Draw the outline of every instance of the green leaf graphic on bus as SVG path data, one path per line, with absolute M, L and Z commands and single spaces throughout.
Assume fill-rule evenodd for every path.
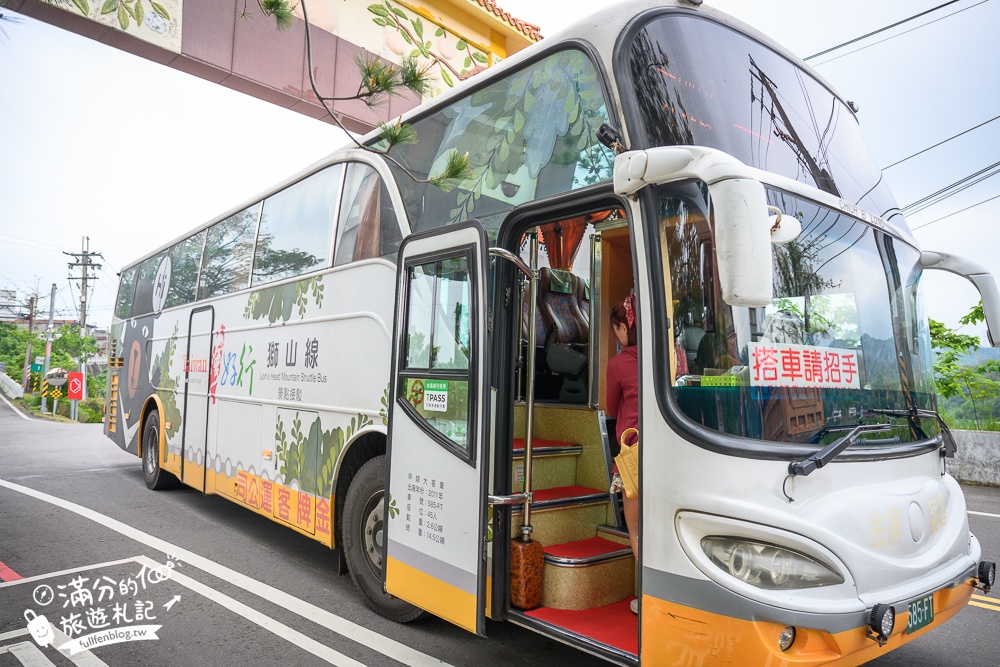
M 390 389 L 388 383 L 381 399 L 381 404 L 382 406 L 379 411 L 379 415 L 384 426 L 388 426 L 388 405 Z
M 597 140 L 597 129 L 608 119 L 596 74 L 585 54 L 574 50 L 552 56 L 504 81 L 491 85 L 472 95 L 467 104 L 456 110 L 460 117 L 454 125 L 465 127 L 460 121 L 463 115 L 476 116 L 478 123 L 472 127 L 489 126 L 489 137 L 474 131 L 458 132 L 443 142 L 439 153 L 453 150 L 460 154 L 467 154 L 476 176 L 460 185 L 455 208 L 450 213 L 452 223 L 472 217 L 478 200 L 485 194 L 494 198 L 503 185 L 517 194 L 520 178 L 534 180 L 541 169 L 550 163 L 573 170 L 573 180 L 580 186 L 610 179 L 614 155 Z
M 318 308 L 322 307 L 324 288 L 321 275 L 286 284 L 256 290 L 249 295 L 243 318 L 257 320 L 265 318 L 272 324 L 280 320 L 285 323 L 291 318 L 293 308 L 297 308 L 300 319 L 304 318 L 309 309 L 310 301 Z
M 280 474 L 284 485 L 291 486 L 294 481 L 300 490 L 325 498 L 330 498 L 337 460 L 345 444 L 360 430 L 374 423 L 368 415 L 357 414 L 345 428 L 339 426 L 327 431 L 323 430 L 321 417 L 315 413 L 305 413 L 306 418 L 313 417 L 311 422 L 303 429 L 302 413 L 296 411 L 288 431 L 280 410 L 276 423 L 275 441 Z
M 151 365 L 152 372 L 151 381 L 163 406 L 163 419 L 165 430 L 165 436 L 170 440 L 180 429 L 182 421 L 182 415 L 177 405 L 176 396 L 181 380 L 180 373 L 176 376 L 171 374 L 171 368 L 174 364 L 174 358 L 177 348 L 178 326 L 176 323 L 172 335 L 168 339 L 161 354 L 157 356 Z
M 388 496 L 389 501 L 387 507 L 388 514 L 390 519 L 395 518 L 400 512 L 395 500 L 389 493 Z

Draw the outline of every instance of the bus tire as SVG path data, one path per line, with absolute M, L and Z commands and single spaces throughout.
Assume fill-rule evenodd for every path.
M 143 469 L 146 487 L 153 490 L 160 490 L 170 488 L 177 485 L 177 478 L 161 468 L 159 460 L 160 456 L 159 446 L 160 440 L 160 423 L 158 411 L 154 410 L 147 415 L 143 431 L 142 454 Z
M 402 623 L 409 622 L 421 616 L 423 611 L 409 603 L 385 592 L 382 585 L 382 570 L 385 542 L 384 518 L 385 474 L 385 456 L 381 455 L 370 460 L 361 467 L 351 482 L 346 496 L 342 518 L 344 522 L 342 533 L 344 552 L 353 582 L 360 592 L 367 606 L 380 615 L 391 620 Z

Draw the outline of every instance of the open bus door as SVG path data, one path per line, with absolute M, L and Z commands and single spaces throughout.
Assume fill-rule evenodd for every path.
M 394 335 L 393 372 L 387 409 L 389 421 L 385 586 L 387 592 L 479 635 L 485 635 L 487 491 L 487 471 L 489 467 L 487 344 L 488 243 L 482 225 L 473 221 L 406 238 L 400 249 Z

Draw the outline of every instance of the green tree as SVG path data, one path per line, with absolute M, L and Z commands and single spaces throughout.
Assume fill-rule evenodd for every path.
M 39 349 L 44 351 L 44 343 L 40 344 L 36 336 L 26 329 L 9 322 L 0 322 L 0 361 L 7 365 L 7 374 L 19 382 L 23 377 L 25 355 L 29 342 L 34 345 L 35 355 Z
M 975 429 L 981 429 L 994 420 L 992 405 L 1000 394 L 1000 382 L 996 381 L 1000 370 L 1000 362 L 994 361 L 976 365 L 969 364 L 963 360 L 979 349 L 981 342 L 978 336 L 959 333 L 940 322 L 929 319 L 932 346 L 937 353 L 934 364 L 935 380 L 939 394 L 947 399 L 959 398 L 960 402 L 955 411 L 958 416 L 969 416 Z M 977 324 L 985 320 L 981 301 L 959 320 L 962 325 Z

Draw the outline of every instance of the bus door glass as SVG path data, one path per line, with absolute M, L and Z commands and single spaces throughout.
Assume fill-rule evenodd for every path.
M 388 495 L 385 511 L 387 540 L 384 572 L 386 591 L 481 636 L 485 629 L 487 429 L 487 379 L 485 365 L 487 263 L 487 241 L 482 227 L 474 221 L 407 238 L 400 251 L 394 341 L 395 357 L 389 404 Z
M 209 399 L 209 375 L 214 317 L 214 308 L 198 308 L 191 313 L 186 355 L 184 359 L 184 413 L 182 421 L 183 429 L 181 468 L 182 482 L 202 491 L 205 487 Z M 200 462 L 200 466 L 192 464 L 191 461 Z

